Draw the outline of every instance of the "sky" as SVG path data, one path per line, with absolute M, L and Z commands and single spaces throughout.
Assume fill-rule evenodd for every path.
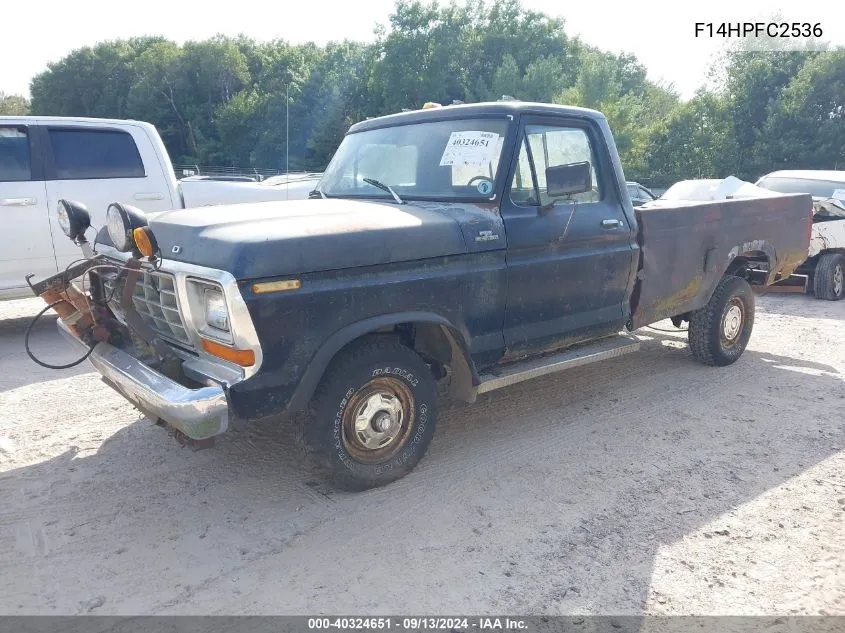
M 246 3 L 226 3 L 223 10 L 214 9 L 212 3 L 154 0 L 120 5 L 113 0 L 42 0 L 33 13 L 33 6 L 18 0 L 9 0 L 12 4 L 2 9 L 4 26 L 0 40 L 0 92 L 28 95 L 31 78 L 76 48 L 93 45 L 101 41 L 145 35 L 162 35 L 177 42 L 204 39 L 219 33 L 232 36 L 243 34 L 259 40 L 283 39 L 293 43 L 312 41 L 322 44 L 332 40 L 349 39 L 372 42 L 375 24 L 387 24 L 395 2 L 390 0 L 310 0 L 295 10 L 277 0 L 252 0 Z M 841 28 L 843 13 L 840 2 L 828 0 L 709 0 L 705 3 L 660 0 L 610 1 L 523 0 L 522 6 L 565 19 L 567 33 L 608 51 L 632 53 L 647 67 L 650 79 L 673 85 L 683 98 L 689 98 L 706 80 L 707 71 L 728 40 L 721 38 L 695 37 L 695 24 L 755 21 L 767 20 L 780 11 L 782 21 L 820 23 L 825 41 L 845 45 L 845 29 Z M 38 29 L 8 27 L 15 24 L 30 25 L 35 17 Z

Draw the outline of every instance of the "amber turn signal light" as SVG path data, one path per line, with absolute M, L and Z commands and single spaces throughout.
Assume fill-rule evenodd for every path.
M 284 291 L 295 290 L 301 288 L 301 282 L 297 279 L 290 279 L 292 280 L 287 280 L 268 282 L 253 283 L 252 288 L 253 293 L 260 294 Z
M 156 241 L 154 236 L 148 227 L 140 227 L 134 229 L 132 233 L 135 244 L 139 252 L 146 257 L 152 257 L 158 249 Z
M 255 356 L 253 350 L 242 350 L 231 347 L 202 338 L 202 348 L 208 353 L 241 366 L 247 367 L 255 364 Z

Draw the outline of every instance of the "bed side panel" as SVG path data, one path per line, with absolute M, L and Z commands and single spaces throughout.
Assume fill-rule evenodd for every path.
M 812 199 L 809 195 L 798 194 L 772 197 L 695 203 L 676 207 L 637 208 L 641 258 L 637 284 L 632 297 L 632 324 L 636 328 L 700 308 L 706 304 L 719 280 L 735 257 L 746 255 L 765 256 L 770 267 L 766 285 L 790 274 L 807 258 L 812 207 Z

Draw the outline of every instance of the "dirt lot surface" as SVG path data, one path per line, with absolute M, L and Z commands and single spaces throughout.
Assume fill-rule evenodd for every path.
M 717 370 L 692 361 L 683 335 L 649 331 L 643 352 L 526 383 L 482 397 L 475 406 L 454 406 L 444 413 L 428 455 L 415 472 L 389 487 L 357 495 L 330 490 L 301 463 L 286 426 L 269 424 L 223 438 L 213 450 L 194 452 L 179 445 L 100 382 L 88 363 L 68 371 L 43 370 L 25 356 L 22 340 L 28 320 L 41 306 L 36 300 L 0 304 L 0 612 L 7 614 L 286 614 L 529 613 L 560 614 L 845 614 L 845 303 L 828 303 L 804 296 L 758 297 L 757 322 L 749 349 L 736 365 Z M 49 320 L 35 330 L 34 349 L 54 362 L 73 356 Z

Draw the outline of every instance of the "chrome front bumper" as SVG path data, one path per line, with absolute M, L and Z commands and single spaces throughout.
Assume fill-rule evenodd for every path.
M 101 374 L 104 382 L 116 390 L 146 415 L 154 420 L 160 418 L 189 437 L 198 440 L 210 438 L 227 430 L 229 417 L 228 405 L 223 387 L 219 385 L 190 389 L 161 374 L 132 356 L 105 342 L 99 342 L 88 357 L 90 361 Z M 61 319 L 57 319 L 58 328 L 67 339 L 80 349 L 87 351 L 88 347 L 70 331 Z

